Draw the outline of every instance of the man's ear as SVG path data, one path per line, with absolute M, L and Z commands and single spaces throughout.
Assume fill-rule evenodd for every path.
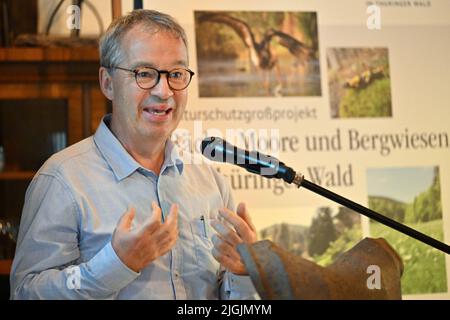
M 112 77 L 111 75 L 105 67 L 100 67 L 99 72 L 99 82 L 101 90 L 105 97 L 112 101 L 113 99 L 113 88 Z

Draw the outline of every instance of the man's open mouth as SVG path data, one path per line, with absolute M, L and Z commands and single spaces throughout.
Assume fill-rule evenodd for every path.
M 166 115 L 173 111 L 173 108 L 169 108 L 161 110 L 161 109 L 146 108 L 142 109 L 146 112 L 150 113 L 154 115 L 163 116 L 161 115 Z

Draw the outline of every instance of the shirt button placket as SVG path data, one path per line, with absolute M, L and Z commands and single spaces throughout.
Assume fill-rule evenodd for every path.
M 176 299 L 183 299 L 181 296 L 183 290 L 180 290 L 181 285 L 180 280 L 180 276 L 177 267 L 177 252 L 176 246 L 171 249 L 170 254 L 170 265 L 173 290 L 174 290 L 174 295 Z M 164 200 L 166 199 L 164 192 L 165 188 L 163 176 L 161 173 L 157 180 L 157 194 L 160 204 L 162 210 L 163 220 L 164 222 L 170 210 L 170 204 Z

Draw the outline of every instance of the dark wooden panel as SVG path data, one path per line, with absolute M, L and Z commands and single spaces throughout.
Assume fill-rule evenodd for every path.
M 5 167 L 5 171 L 12 170 L 36 171 L 44 163 L 46 159 L 60 148 L 67 146 L 67 139 L 68 123 L 67 119 L 68 111 L 68 101 L 63 99 L 52 99 L 48 98 L 34 99 L 0 100 L 0 145 L 4 146 Z
M 18 35 L 23 34 L 37 34 L 38 17 L 37 0 L 0 0 L 0 46 L 10 46 Z

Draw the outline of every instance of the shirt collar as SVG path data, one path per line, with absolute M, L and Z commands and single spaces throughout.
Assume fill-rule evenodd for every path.
M 181 175 L 183 171 L 184 163 L 181 156 L 177 146 L 171 139 L 168 139 L 166 143 L 165 149 L 165 153 L 164 162 L 162 167 L 161 172 L 164 172 L 165 168 L 171 167 L 174 166 L 180 175 Z
M 108 114 L 103 117 L 101 122 L 94 135 L 94 141 L 97 147 L 109 165 L 119 181 L 127 177 L 140 168 L 145 171 L 150 171 L 144 168 L 130 155 L 109 128 L 109 125 L 111 121 L 111 114 Z M 161 175 L 168 167 L 175 167 L 178 173 L 182 175 L 183 167 L 183 162 L 176 145 L 169 139 L 166 143 L 164 161 L 161 170 Z

